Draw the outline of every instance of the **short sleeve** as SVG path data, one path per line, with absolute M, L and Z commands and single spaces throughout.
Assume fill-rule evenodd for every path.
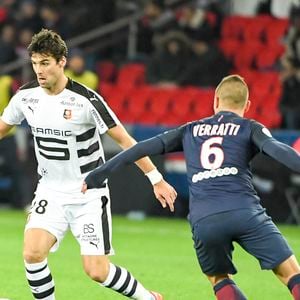
M 89 103 L 87 111 L 88 116 L 87 114 L 88 121 L 96 125 L 97 128 L 100 134 L 104 134 L 107 130 L 114 127 L 119 124 L 121 123 L 115 114 L 106 103 L 101 96 L 98 95 L 94 97 L 96 98 L 91 98 L 89 99 Z
M 20 98 L 18 94 L 17 94 L 13 96 L 8 104 L 4 110 L 2 115 L 1 118 L 4 122 L 10 125 L 17 125 L 21 123 L 24 119 L 25 117 L 21 108 L 21 102 Z

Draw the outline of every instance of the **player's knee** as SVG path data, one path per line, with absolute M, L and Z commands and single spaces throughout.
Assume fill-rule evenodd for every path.
M 84 265 L 84 269 L 87 275 L 93 280 L 97 282 L 101 283 L 105 281 L 108 275 L 109 271 L 109 264 L 105 263 L 100 263 L 102 264 L 96 263 L 97 264 L 91 263 Z
M 24 260 L 28 263 L 36 263 L 41 262 L 46 259 L 47 255 L 47 254 L 37 249 L 36 250 L 30 249 L 24 249 L 23 252 L 23 256 Z
M 90 269 L 88 266 L 85 270 L 86 274 L 93 280 L 97 282 L 102 283 L 106 280 L 108 274 L 108 270 L 98 269 L 91 267 Z

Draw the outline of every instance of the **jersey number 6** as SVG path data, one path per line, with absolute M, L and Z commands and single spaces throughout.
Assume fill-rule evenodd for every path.
M 203 168 L 211 170 L 212 169 L 216 169 L 220 168 L 224 160 L 224 152 L 222 148 L 221 147 L 223 141 L 223 137 L 213 137 L 208 139 L 202 144 L 200 156 L 200 161 Z

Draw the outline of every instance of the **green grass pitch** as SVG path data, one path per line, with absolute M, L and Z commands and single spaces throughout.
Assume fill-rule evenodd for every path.
M 176 219 L 151 218 L 141 221 L 128 220 L 124 217 L 114 216 L 113 221 L 113 243 L 116 255 L 111 258 L 113 262 L 125 267 L 149 289 L 159 291 L 164 295 L 166 300 L 186 300 L 215 299 L 209 283 L 200 270 L 194 252 L 189 225 L 186 220 Z M 27 300 L 32 299 L 25 279 L 22 255 L 22 243 L 23 229 L 26 217 L 23 212 L 4 210 L 0 211 L 0 298 L 7 298 L 11 300 Z M 78 244 L 70 234 L 68 234 L 57 252 L 49 255 L 49 264 L 56 283 L 56 300 L 66 300 L 127 299 L 115 293 L 100 286 L 96 283 L 89 280 L 82 270 Z M 236 246 L 234 254 L 234 260 L 239 272 L 234 279 L 250 300 L 279 300 L 292 299 L 287 288 L 283 286 L 270 271 L 261 271 L 256 260 Z M 294 250 L 300 260 L 300 245 L 299 226 L 279 226 L 282 232 Z

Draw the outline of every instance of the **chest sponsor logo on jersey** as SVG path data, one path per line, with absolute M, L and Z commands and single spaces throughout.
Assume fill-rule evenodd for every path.
M 30 126 L 33 134 L 40 134 L 52 136 L 65 136 L 65 137 L 73 135 L 71 134 L 73 133 L 69 130 L 63 130 L 50 128 L 46 128 Z
M 66 106 L 73 107 L 82 108 L 85 106 L 81 103 L 75 102 L 75 98 L 73 97 L 71 97 L 70 100 L 62 100 L 60 103 L 61 105 Z

